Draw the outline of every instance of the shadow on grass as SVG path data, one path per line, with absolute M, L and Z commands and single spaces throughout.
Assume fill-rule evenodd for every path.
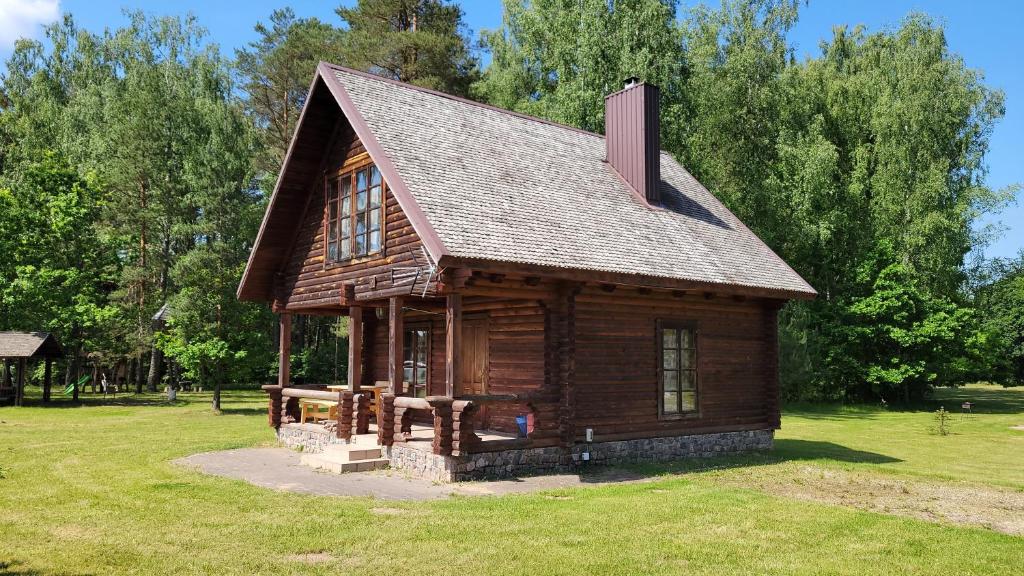
M 881 464 L 902 462 L 902 460 L 882 454 L 852 449 L 832 442 L 786 439 L 775 440 L 774 450 L 768 452 L 707 458 L 688 458 L 662 463 L 626 465 L 606 467 L 597 466 L 581 471 L 580 480 L 586 483 L 604 483 L 622 481 L 632 481 L 659 476 L 716 470 L 761 466 L 793 461 L 826 459 L 849 463 Z
M 0 576 L 37 576 L 43 574 L 37 570 L 23 567 L 24 562 L 16 561 L 0 561 Z
M 962 402 L 969 402 L 973 404 L 971 410 L 973 414 L 1024 414 L 1024 388 L 1020 387 L 1012 388 L 999 388 L 991 387 L 982 389 L 975 387 L 962 387 L 960 388 L 943 388 L 937 389 L 933 398 L 929 400 L 927 410 L 932 411 L 937 410 L 939 406 L 943 406 L 947 410 L 953 412 L 960 412 Z
M 236 407 L 224 406 L 222 405 L 220 412 L 225 415 L 267 415 L 268 408 L 264 406 L 254 407 Z

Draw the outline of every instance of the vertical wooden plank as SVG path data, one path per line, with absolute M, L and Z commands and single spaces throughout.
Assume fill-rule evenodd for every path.
M 388 372 L 391 392 L 396 395 L 404 394 L 403 382 L 404 368 L 403 364 L 404 346 L 404 331 L 402 311 L 403 303 L 402 297 L 391 297 L 389 303 L 389 341 Z
M 43 402 L 48 403 L 51 398 L 52 376 L 52 358 L 47 357 L 45 360 L 44 376 L 43 391 Z
M 17 385 L 15 393 L 16 406 L 23 406 L 23 401 L 25 384 L 26 362 L 25 357 L 18 360 L 17 375 Z
M 462 335 L 462 294 L 449 294 L 446 300 L 446 344 L 445 348 L 446 370 L 446 384 L 445 395 L 452 398 L 461 389 Z
M 362 373 L 363 363 L 362 359 L 363 351 L 363 308 L 360 306 L 349 306 L 349 339 L 348 362 L 348 384 L 349 390 L 356 394 L 359 391 L 362 380 Z
M 280 316 L 279 358 L 279 365 L 278 384 L 283 387 L 288 387 L 290 382 L 290 361 L 291 339 L 291 314 L 283 313 Z

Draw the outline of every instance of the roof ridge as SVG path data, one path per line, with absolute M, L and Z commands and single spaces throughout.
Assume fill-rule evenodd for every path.
M 358 70 L 324 61 L 320 63 L 334 70 L 353 74 L 362 77 L 408 88 L 443 98 L 524 119 L 604 139 L 605 135 L 535 116 L 534 116 L 502 108 L 481 102 L 432 89 Z

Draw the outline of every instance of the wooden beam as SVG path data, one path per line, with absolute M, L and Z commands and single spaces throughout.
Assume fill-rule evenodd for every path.
M 349 306 L 349 339 L 348 362 L 348 386 L 350 391 L 354 393 L 359 391 L 362 379 L 363 327 L 363 308 L 360 306 Z
M 17 375 L 17 383 L 15 393 L 16 406 L 23 406 L 24 390 L 26 382 L 25 376 L 26 370 L 26 358 L 22 358 L 18 360 Z
M 389 341 L 388 374 L 392 394 L 402 395 L 404 391 L 403 383 L 404 367 L 404 332 L 402 312 L 403 300 L 400 296 L 392 296 L 389 301 Z
M 278 385 L 285 387 L 289 386 L 290 382 L 290 361 L 291 339 L 291 322 L 292 318 L 291 314 L 285 313 L 281 313 L 279 319 L 280 328 L 279 349 L 279 364 Z
M 446 300 L 446 345 L 445 349 L 446 365 L 446 395 L 453 398 L 457 390 L 461 389 L 461 357 L 462 335 L 462 294 L 449 294 Z

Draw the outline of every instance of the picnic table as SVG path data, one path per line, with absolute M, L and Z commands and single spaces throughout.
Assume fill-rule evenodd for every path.
M 376 381 L 373 385 L 367 386 L 360 386 L 359 393 L 365 393 L 370 397 L 371 407 L 375 414 L 378 425 L 381 421 L 382 404 L 380 401 L 380 395 L 384 392 L 389 389 L 389 383 L 386 381 Z M 330 385 L 326 388 L 331 391 L 340 391 L 349 389 L 348 385 Z

